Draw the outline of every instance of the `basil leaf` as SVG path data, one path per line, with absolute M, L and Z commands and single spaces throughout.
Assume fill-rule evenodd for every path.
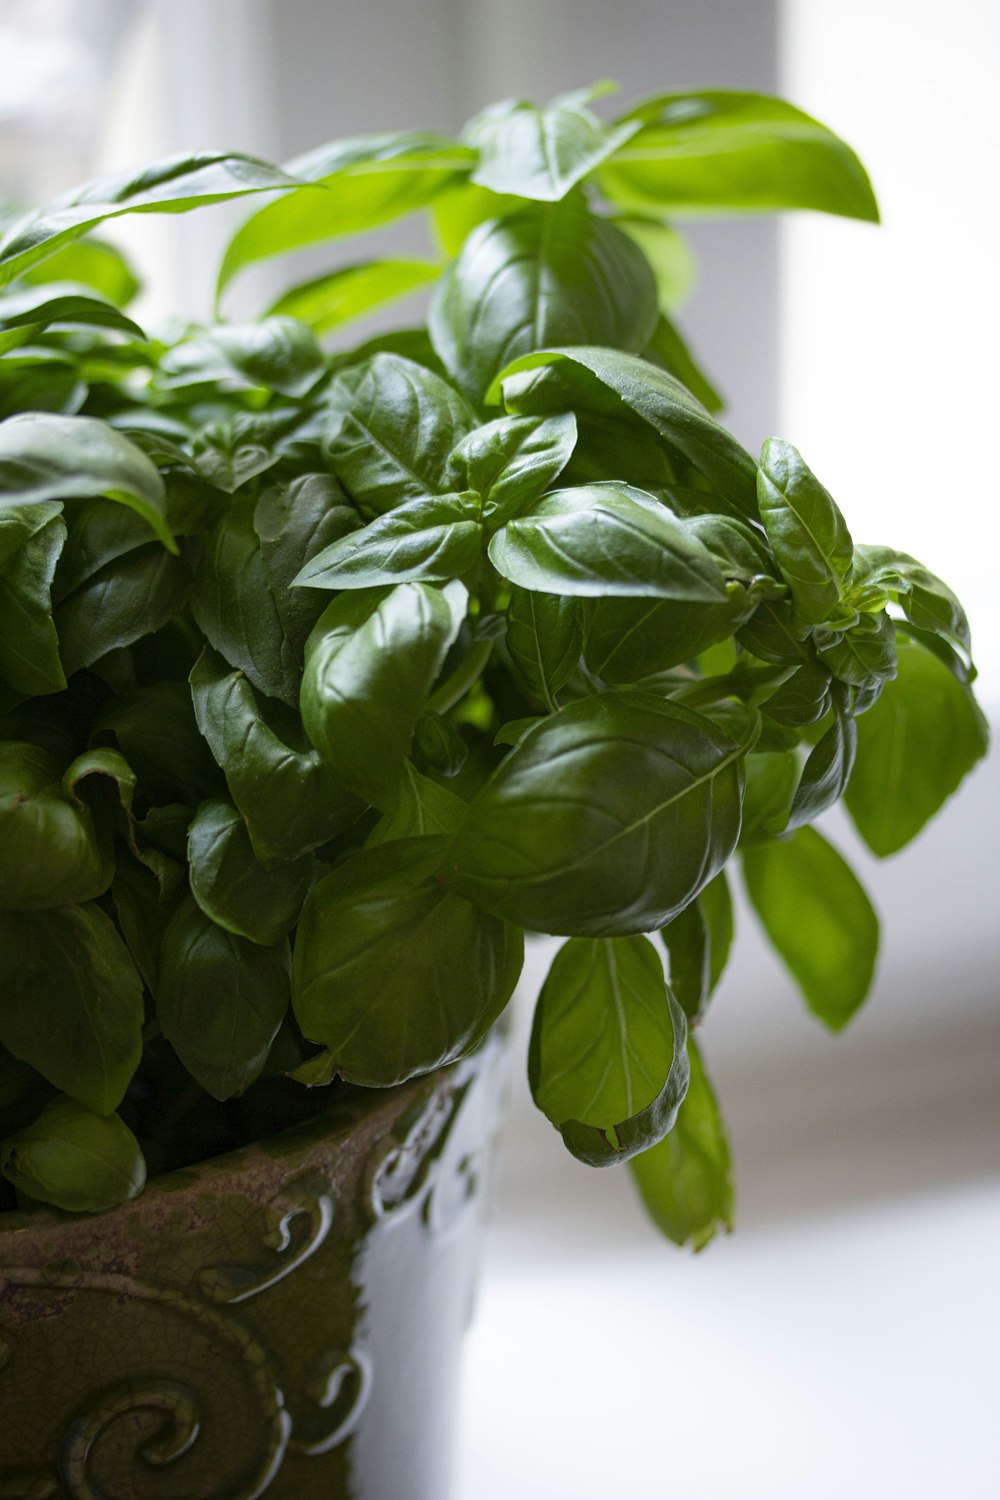
M 459 773 L 468 760 L 469 746 L 451 719 L 432 709 L 427 709 L 419 717 L 415 732 L 415 742 L 418 762 L 446 777 L 453 777 Z
M 48 911 L 0 911 L 0 985 L 5 999 L 0 1012 L 0 1042 L 15 1056 L 33 1065 L 49 1082 L 98 1114 L 108 1114 L 120 1104 L 142 1056 L 143 986 L 127 950 L 111 921 L 97 906 L 69 905 Z
M 583 198 L 575 195 L 559 203 L 527 209 L 476 228 L 436 288 L 429 315 L 429 329 L 436 350 L 453 379 L 470 398 L 481 401 L 501 371 L 520 356 L 551 345 L 583 343 L 606 344 L 637 351 L 647 345 L 658 315 L 654 276 L 639 248 L 610 222 L 591 215 Z M 607 297 L 607 285 L 615 286 L 615 297 Z
M 443 888 L 435 876 L 445 842 L 440 839 L 417 838 L 393 842 L 363 852 L 319 881 L 308 896 L 297 933 L 293 969 L 293 1001 L 296 1018 L 305 1036 L 326 1046 L 332 1054 L 331 1068 L 347 1080 L 369 1086 L 388 1086 L 442 1065 L 472 1049 L 507 1004 L 520 971 L 523 954 L 522 934 Z
M 801 778 L 800 763 L 795 754 L 786 750 L 749 754 L 745 761 L 746 784 L 743 802 L 743 819 L 740 841 L 741 846 L 777 837 L 786 829 L 793 799 Z
M 132 268 L 123 254 L 109 243 L 94 237 L 86 237 L 51 253 L 17 278 L 21 284 L 40 285 L 55 282 L 67 282 L 92 288 L 96 293 L 119 308 L 127 306 L 141 288 Z
M 580 95 L 563 95 L 541 109 L 520 99 L 500 102 L 481 113 L 466 128 L 465 139 L 479 151 L 479 160 L 471 175 L 471 181 L 495 193 L 553 202 L 561 199 L 640 128 L 639 121 L 608 128 L 588 109 Z
M 733 935 L 733 917 L 731 897 L 724 872 L 720 871 L 691 903 L 660 931 L 669 956 L 669 977 L 671 990 L 692 1025 L 701 1020 L 727 962 Z
M 529 1079 L 535 1103 L 558 1129 L 571 1154 L 591 1165 L 602 1166 L 626 1160 L 662 1139 L 672 1127 L 688 1084 L 685 1017 L 664 982 L 662 964 L 652 944 L 643 936 L 571 939 L 557 953 L 537 1001 L 529 1051 Z
M 512 589 L 507 615 L 506 644 L 515 669 L 530 696 L 542 702 L 552 711 L 557 710 L 556 694 L 578 668 L 583 642 L 583 625 L 580 607 L 574 598 L 537 592 L 516 587 Z
M 147 991 L 155 997 L 158 982 L 159 958 L 163 937 L 172 914 L 183 875 L 182 868 L 162 852 L 143 848 L 141 860 L 119 850 L 114 878 L 110 891 L 117 924 L 129 953 Z
M 285 316 L 300 320 L 319 335 L 364 315 L 375 308 L 407 296 L 437 280 L 441 271 L 440 265 L 424 261 L 383 259 L 356 263 L 301 283 L 287 290 L 269 309 L 268 316 Z
M 156 1012 L 160 1027 L 188 1072 L 215 1098 L 223 1100 L 243 1092 L 260 1074 L 289 1004 L 289 956 L 287 943 L 265 948 L 228 932 L 209 919 L 190 897 L 177 908 L 166 930 L 161 947 Z
M 657 1226 L 675 1245 L 689 1245 L 694 1252 L 704 1249 L 719 1230 L 732 1231 L 734 1190 L 731 1155 L 724 1123 L 694 1038 L 688 1037 L 690 1083 L 673 1128 L 662 1142 L 633 1159 L 630 1164 L 644 1206 Z
M 164 354 L 159 365 L 160 384 L 166 389 L 182 388 L 188 384 L 228 382 L 235 376 L 250 385 L 302 399 L 326 373 L 327 363 L 311 329 L 294 317 L 270 315 L 254 323 L 216 325 L 175 346 Z
M 198 725 L 226 778 L 232 800 L 244 817 L 256 856 L 267 869 L 291 861 L 329 841 L 356 821 L 362 810 L 361 804 L 337 782 L 308 742 L 296 715 L 277 704 L 262 702 L 241 672 L 231 670 L 219 655 L 206 648 L 191 674 L 191 688 Z
M 61 691 L 67 684 L 60 657 L 58 636 L 52 620 L 51 590 L 55 569 L 67 535 L 59 504 L 39 504 L 0 509 L 0 674 L 15 690 L 31 695 L 45 695 Z
M 686 522 L 675 517 L 652 496 L 623 484 L 605 483 L 554 491 L 498 531 L 489 544 L 489 557 L 502 576 L 526 589 L 578 596 L 634 595 L 713 603 L 727 597 L 719 564 Z
M 352 374 L 353 388 L 342 387 L 346 402 L 328 437 L 327 450 L 332 466 L 362 510 L 376 516 L 410 500 L 452 491 L 447 473 L 448 457 L 457 442 L 476 422 L 464 400 L 440 377 L 398 354 L 381 353 Z
M 472 149 L 429 133 L 399 132 L 336 141 L 289 162 L 287 171 L 302 185 L 253 214 L 229 241 L 219 274 L 219 296 L 240 269 L 262 259 L 340 236 L 373 228 L 424 207 L 467 172 L 476 159 Z
M 147 801 L 153 804 L 196 802 L 219 791 L 220 775 L 196 724 L 189 687 L 186 682 L 157 681 L 114 698 L 94 722 L 90 738 L 93 745 L 117 744 L 130 768 L 134 771 Z
M 902 607 L 907 619 L 919 629 L 935 633 L 958 647 L 967 657 L 971 657 L 971 635 L 967 617 L 959 600 L 944 582 L 909 555 L 883 547 L 860 545 L 855 550 L 852 594 L 858 594 L 860 608 L 873 596 L 877 605 L 882 594 Z
M 811 1011 L 833 1031 L 843 1030 L 865 999 L 872 981 L 878 945 L 879 921 L 862 886 L 840 854 L 813 828 L 801 827 L 787 839 L 751 845 L 743 850 L 743 866 L 748 894 L 770 940 L 795 979 Z
M 393 812 L 382 815 L 366 841 L 365 848 L 372 848 L 387 842 L 454 833 L 465 816 L 466 804 L 456 794 L 420 773 L 406 761 L 399 802 Z
M 69 1098 L 58 1098 L 46 1106 L 37 1120 L 7 1139 L 0 1147 L 0 1171 L 22 1193 L 70 1212 L 94 1212 L 107 1210 L 137 1197 L 145 1185 L 146 1167 L 138 1142 L 118 1115 L 97 1115 Z
M 405 583 L 388 590 L 351 591 L 337 597 L 320 618 L 307 649 L 301 696 L 303 723 L 322 760 L 344 786 L 383 811 L 391 810 L 397 800 L 414 729 L 464 616 L 467 594 L 458 582 L 441 590 L 419 583 Z
M 792 445 L 778 439 L 768 439 L 763 446 L 758 481 L 758 496 L 761 518 L 782 573 L 791 588 L 793 603 L 802 619 L 813 624 L 826 620 L 838 603 L 852 568 L 853 544 L 842 513 Z
M 475 429 L 459 442 L 451 456 L 452 471 L 459 483 L 478 493 L 482 499 L 484 519 L 496 525 L 508 519 L 550 487 L 569 461 L 577 440 L 576 418 L 571 411 L 550 417 L 501 418 Z
M 297 920 L 313 875 L 313 859 L 306 857 L 267 871 L 257 861 L 244 821 L 234 806 L 220 799 L 201 803 L 189 828 L 187 845 L 191 891 L 203 912 L 220 927 L 260 945 L 273 946 L 286 936 Z
M 156 542 L 135 547 L 95 572 L 70 592 L 65 594 L 66 581 L 57 570 L 56 585 L 61 595 L 53 613 L 64 671 L 69 675 L 100 660 L 111 651 L 127 646 L 163 627 L 183 608 L 191 589 L 195 551 L 188 544 L 182 544 L 178 557 L 168 553 Z M 63 556 L 68 557 L 74 553 L 73 528 Z
M 881 685 L 895 677 L 896 673 L 895 633 L 892 621 L 884 610 L 874 615 L 862 615 L 855 625 L 825 644 L 822 631 L 814 633 L 814 641 L 819 659 L 839 681 L 860 689 L 868 689 Z
M 662 93 L 632 108 L 620 123 L 639 122 L 642 128 L 606 163 L 601 176 L 602 189 L 615 201 L 637 208 L 666 208 L 673 214 L 808 208 L 877 222 L 878 210 L 867 174 L 853 151 L 826 127 L 783 100 L 755 93 L 725 90 Z
M 599 598 L 587 602 L 585 656 L 589 669 L 610 685 L 630 684 L 695 658 L 712 645 L 729 637 L 754 606 L 743 590 L 730 586 L 724 601 L 711 604 L 686 600 Z
M 145 336 L 141 327 L 104 298 L 89 295 L 71 284 L 31 287 L 5 293 L 0 298 L 0 339 L 9 330 L 27 327 L 37 333 L 54 324 L 105 327 L 144 340 Z
M 847 809 L 866 844 L 877 855 L 884 858 L 908 844 L 941 807 L 988 748 L 987 725 L 969 693 L 938 658 L 920 644 L 902 635 L 897 638 L 898 676 L 886 686 L 880 699 L 857 722 L 857 757 L 845 798 Z
M 842 798 L 850 779 L 857 748 L 857 728 L 850 706 L 850 692 L 838 682 L 832 695 L 834 719 L 832 724 L 812 749 L 806 761 L 792 803 L 786 827 L 789 831 L 812 821 Z
M 0 507 L 104 495 L 132 509 L 142 516 L 169 550 L 178 551 L 165 520 L 165 494 L 163 481 L 154 465 L 133 443 L 102 421 L 91 417 L 59 415 L 47 412 L 25 412 L 0 422 Z
M 296 576 L 329 546 L 357 528 L 358 516 L 333 476 L 321 474 L 302 474 L 286 483 L 269 487 L 260 495 L 253 512 L 253 525 L 260 542 L 261 560 L 283 633 L 294 652 L 297 668 L 301 668 L 304 644 L 328 600 L 321 594 L 291 587 Z
M 808 660 L 794 670 L 792 674 L 762 706 L 762 712 L 777 723 L 795 728 L 817 723 L 825 717 L 830 708 L 832 684 L 828 670 L 818 662 Z
M 412 500 L 377 518 L 362 529 L 337 540 L 313 558 L 293 580 L 293 585 L 327 589 L 367 588 L 410 581 L 443 582 L 473 570 L 481 557 L 481 533 L 479 498 L 471 491 Z
M 64 791 L 59 766 L 51 755 L 32 744 L 0 741 L 0 909 L 24 911 L 65 906 L 94 899 L 108 888 L 113 874 L 112 831 L 104 819 L 95 819 L 88 806 Z
M 472 802 L 465 823 L 454 839 L 443 872 L 449 884 L 487 909 L 530 930 L 589 936 L 630 934 L 663 926 L 687 905 L 725 864 L 739 836 L 743 757 L 751 741 L 739 742 L 706 717 L 648 694 L 622 693 L 579 700 L 529 729 Z

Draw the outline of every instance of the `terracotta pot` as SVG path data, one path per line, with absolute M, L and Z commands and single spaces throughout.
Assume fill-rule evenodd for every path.
M 383 1094 L 357 1091 L 319 1118 L 243 1151 L 155 1179 L 137 1202 L 100 1216 L 5 1215 L 0 1233 L 0 1498 L 94 1500 L 362 1500 L 445 1500 L 459 1345 L 470 1307 L 480 1225 L 484 1161 L 496 1124 L 503 1047 L 495 1037 L 469 1060 Z

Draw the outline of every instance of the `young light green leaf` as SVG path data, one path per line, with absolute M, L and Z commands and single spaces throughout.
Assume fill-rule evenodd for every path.
M 887 684 L 880 698 L 857 722 L 857 757 L 844 801 L 861 836 L 874 853 L 884 858 L 904 847 L 925 826 L 988 749 L 988 728 L 971 695 L 934 654 L 901 634 L 897 637 L 898 677 Z
M 470 805 L 468 814 L 449 851 L 442 873 L 451 886 L 490 910 L 531 930 L 571 935 L 604 936 L 642 932 L 663 926 L 685 907 L 725 864 L 739 837 L 743 758 L 752 740 L 738 741 L 706 717 L 646 693 L 616 693 L 579 700 L 545 719 L 523 736 Z
M 0 509 L 0 676 L 16 690 L 31 695 L 45 695 L 59 692 L 67 686 L 59 651 L 59 639 L 52 618 L 52 581 L 67 535 L 59 503 L 37 504 Z
M 138 1197 L 146 1182 L 146 1166 L 138 1142 L 119 1116 L 95 1114 L 70 1098 L 58 1098 L 47 1105 L 36 1121 L 5 1140 L 0 1148 L 0 1172 L 26 1196 L 71 1212 L 103 1212 Z
M 286 941 L 275 947 L 261 947 L 217 926 L 190 897 L 177 908 L 166 930 L 161 948 L 155 1011 L 161 1028 L 187 1070 L 215 1099 L 226 1099 L 243 1092 L 260 1073 L 289 1004 L 289 953 Z
M 333 543 L 314 556 L 292 581 L 293 586 L 330 590 L 368 588 L 411 581 L 443 582 L 470 572 L 480 560 L 482 531 L 478 496 L 470 491 L 411 500 Z
M 479 160 L 471 176 L 471 181 L 496 193 L 550 202 L 558 201 L 641 128 L 640 121 L 628 122 L 615 128 L 606 127 L 576 95 L 557 98 L 543 109 L 521 100 L 506 100 L 482 112 L 466 127 L 465 140 L 479 150 Z
M 655 327 L 658 311 L 654 276 L 640 250 L 612 224 L 591 214 L 583 197 L 575 195 L 559 203 L 533 207 L 478 227 L 437 286 L 430 310 L 429 327 L 435 349 L 458 386 L 475 401 L 482 401 L 498 375 L 513 361 L 540 348 L 565 344 L 606 344 L 637 352 L 646 345 Z M 615 296 L 607 296 L 607 285 L 615 286 Z
M 967 658 L 971 658 L 971 635 L 968 620 L 960 602 L 948 586 L 910 555 L 884 547 L 859 545 L 855 550 L 851 595 L 858 597 L 858 607 L 870 608 L 873 598 L 876 605 L 882 602 L 882 595 L 899 604 L 910 622 L 919 629 L 934 633 L 958 647 Z
M 850 779 L 857 749 L 857 729 L 850 703 L 850 692 L 842 683 L 835 683 L 832 696 L 834 718 L 832 724 L 811 750 L 805 764 L 792 802 L 786 829 L 790 831 L 814 820 L 823 812 L 840 800 Z
M 720 871 L 691 903 L 660 931 L 669 956 L 669 977 L 671 990 L 690 1022 L 696 1025 L 702 1018 L 726 964 L 733 936 L 733 915 L 731 897 L 724 872 Z
M 55 282 L 66 282 L 91 288 L 99 295 L 119 308 L 126 307 L 140 289 L 140 284 L 129 262 L 117 248 L 97 238 L 86 237 L 52 253 L 19 277 L 19 282 L 29 285 L 42 285 Z
M 368 1086 L 388 1086 L 456 1059 L 479 1041 L 506 1005 L 521 969 L 523 946 L 520 932 L 443 888 L 435 876 L 445 844 L 440 838 L 411 838 L 367 850 L 323 878 L 309 894 L 297 933 L 293 971 L 293 1001 L 296 1018 L 305 1036 L 331 1050 L 331 1066 L 346 1080 Z
M 31 1064 L 52 1084 L 99 1114 L 109 1114 L 120 1104 L 142 1055 L 143 987 L 127 949 L 111 921 L 96 905 L 85 904 L 44 911 L 0 911 L 0 985 L 5 999 L 0 1012 L 0 1041 L 13 1055 Z
M 843 1030 L 863 1002 L 871 986 L 878 946 L 879 921 L 862 886 L 840 854 L 813 828 L 801 827 L 787 839 L 754 844 L 743 850 L 743 866 L 748 894 L 770 940 L 795 979 L 811 1011 L 833 1031 Z
M 457 446 L 451 456 L 452 471 L 458 483 L 478 493 L 482 499 L 484 519 L 495 526 L 501 524 L 538 497 L 554 483 L 572 455 L 577 439 L 576 418 L 571 411 L 550 417 L 501 418 L 473 430 Z
M 191 891 L 205 915 L 229 932 L 263 946 L 273 946 L 289 933 L 297 920 L 312 878 L 315 862 L 308 856 L 268 871 L 257 861 L 244 820 L 231 804 L 219 798 L 201 803 L 189 828 L 187 845 Z
M 388 303 L 396 301 L 435 282 L 441 273 L 440 264 L 425 261 L 383 259 L 352 264 L 296 285 L 282 294 L 269 310 L 269 314 L 298 319 L 319 336 Z
M 51 754 L 32 744 L 0 741 L 0 910 L 29 911 L 66 906 L 95 899 L 109 887 L 113 873 L 112 829 L 104 819 L 95 819 L 89 807 L 65 792 L 61 783 L 62 769 Z
M 529 1079 L 535 1103 L 559 1131 L 571 1154 L 593 1166 L 603 1166 L 627 1160 L 661 1140 L 673 1125 L 688 1084 L 685 1016 L 664 981 L 662 964 L 653 945 L 643 936 L 608 938 L 572 938 L 557 953 L 536 1005 L 529 1054 Z
M 579 665 L 583 641 L 583 620 L 580 604 L 569 596 L 552 595 L 516 587 L 512 589 L 507 615 L 506 645 L 514 665 L 529 694 L 554 712 L 558 706 L 555 696 Z
M 723 90 L 660 94 L 631 109 L 621 122 L 639 122 L 642 128 L 606 163 L 601 176 L 602 188 L 611 198 L 630 207 L 689 214 L 807 208 L 872 221 L 878 220 L 878 210 L 867 174 L 852 149 L 825 127 L 785 101 L 756 93 Z
M 644 1205 L 657 1227 L 678 1246 L 689 1245 L 695 1253 L 705 1248 L 720 1228 L 730 1233 L 733 1226 L 733 1174 L 728 1138 L 718 1105 L 694 1038 L 688 1037 L 690 1083 L 673 1128 L 662 1142 L 633 1159 L 630 1165 Z
M 772 437 L 763 445 L 757 487 L 761 518 L 782 573 L 791 588 L 794 605 L 802 619 L 814 625 L 825 621 L 835 608 L 850 577 L 854 547 L 842 512 L 791 444 Z

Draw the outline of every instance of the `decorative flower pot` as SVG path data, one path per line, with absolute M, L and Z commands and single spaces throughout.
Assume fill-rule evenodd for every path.
M 483 1167 L 497 1119 L 502 1047 L 496 1036 L 463 1063 L 383 1093 L 350 1090 L 319 1118 L 252 1147 L 152 1181 L 138 1201 L 103 1215 L 75 1219 L 48 1212 L 6 1215 L 0 1237 L 0 1498 L 32 1500 L 255 1500 L 441 1500 L 447 1493 L 458 1352 L 469 1313 L 481 1216 Z

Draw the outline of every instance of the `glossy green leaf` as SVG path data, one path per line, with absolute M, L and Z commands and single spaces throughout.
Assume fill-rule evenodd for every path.
M 328 474 L 302 474 L 290 481 L 264 489 L 253 510 L 253 527 L 260 541 L 261 559 L 283 633 L 293 649 L 297 663 L 301 662 L 305 641 L 328 601 L 323 592 L 291 587 L 296 577 L 322 551 L 357 528 L 360 520 L 335 479 Z
M 859 689 L 869 689 L 893 679 L 896 674 L 895 630 L 888 614 L 883 610 L 875 614 L 863 614 L 857 622 L 842 633 L 837 632 L 829 641 L 825 640 L 823 631 L 814 633 L 814 641 L 819 659 L 839 681 Z
M 476 117 L 466 129 L 465 139 L 479 151 L 479 160 L 471 175 L 471 181 L 498 194 L 553 202 L 561 199 L 642 127 L 637 120 L 609 129 L 587 107 L 581 95 L 565 95 L 542 109 L 521 100 L 508 100 L 492 106 Z
M 734 1189 L 731 1157 L 725 1126 L 696 1043 L 689 1036 L 690 1083 L 673 1129 L 661 1143 L 633 1159 L 630 1165 L 645 1208 L 658 1228 L 674 1243 L 700 1252 L 721 1229 L 729 1233 L 733 1226 Z
M 560 1132 L 571 1154 L 591 1165 L 602 1166 L 624 1161 L 661 1140 L 672 1127 L 688 1084 L 685 1017 L 665 983 L 661 961 L 653 945 L 643 936 L 571 939 L 557 952 L 536 1005 L 529 1055 L 529 1078 L 535 1103 Z
M 21 693 L 38 696 L 61 691 L 67 683 L 59 653 L 59 640 L 52 618 L 51 596 L 53 575 L 67 535 L 59 503 L 0 508 L 0 677 Z
M 833 1031 L 842 1030 L 863 1003 L 871 985 L 878 948 L 879 921 L 862 886 L 840 854 L 813 828 L 801 827 L 787 839 L 755 844 L 743 850 L 743 868 L 749 897 L 774 948 L 793 975 L 811 1011 Z
M 46 1106 L 37 1120 L 0 1144 L 0 1171 L 23 1195 L 71 1212 L 94 1212 L 107 1210 L 137 1197 L 145 1185 L 146 1167 L 138 1142 L 118 1115 L 98 1115 L 69 1098 L 58 1098 Z
M 311 329 L 295 317 L 272 315 L 253 323 L 216 325 L 173 347 L 161 358 L 159 369 L 163 388 L 181 388 L 188 384 L 225 383 L 235 377 L 251 387 L 259 387 L 298 399 L 304 398 L 326 372 L 327 362 Z
M 33 1065 L 49 1082 L 98 1114 L 108 1114 L 120 1104 L 141 1057 L 143 1014 L 142 983 L 123 942 L 109 918 L 95 905 L 84 904 L 43 911 L 0 911 L 0 986 L 5 1000 L 0 1011 L 0 1042 L 15 1056 Z
M 407 296 L 435 282 L 441 273 L 440 265 L 428 261 L 384 259 L 355 263 L 301 283 L 284 292 L 269 309 L 269 314 L 297 318 L 319 336 L 379 307 Z
M 480 561 L 482 533 L 478 498 L 472 491 L 411 500 L 379 517 L 360 530 L 340 538 L 314 556 L 293 581 L 294 585 L 327 590 L 368 588 L 409 581 L 444 582 L 467 573 Z
M 313 859 L 306 857 L 267 871 L 256 858 L 245 823 L 236 808 L 221 799 L 201 803 L 189 828 L 187 845 L 191 891 L 205 915 L 229 932 L 265 946 L 273 946 L 289 933 L 297 920 L 313 875 Z
M 142 850 L 142 861 L 119 849 L 113 883 L 110 890 L 117 925 L 134 964 L 148 993 L 155 997 L 159 975 L 159 958 L 163 937 L 182 887 L 183 873 L 181 866 L 159 851 L 146 846 Z
M 835 608 L 850 577 L 854 547 L 842 513 L 792 445 L 778 439 L 768 439 L 763 446 L 757 487 L 761 518 L 782 573 L 790 587 L 795 608 L 804 621 L 815 624 L 826 620 Z
M 370 848 L 392 841 L 435 836 L 454 833 L 464 818 L 467 805 L 454 792 L 418 772 L 408 761 L 405 765 L 399 801 L 394 810 L 380 818 L 366 841 L 365 847 Z
M 442 839 L 412 838 L 367 850 L 320 880 L 309 894 L 297 934 L 293 970 L 293 1000 L 296 1018 L 305 1036 L 330 1049 L 334 1070 L 351 1082 L 384 1087 L 430 1070 L 463 1054 L 479 1041 L 507 1003 L 520 972 L 524 946 L 519 932 L 442 887 L 435 875 L 445 845 Z
M 139 281 L 125 256 L 115 247 L 97 238 L 87 237 L 64 245 L 22 274 L 19 280 L 26 284 L 37 285 L 54 282 L 68 282 L 89 287 L 119 308 L 126 307 L 140 289 Z
M 583 640 L 583 620 L 580 604 L 569 596 L 551 595 L 516 587 L 512 591 L 507 613 L 506 645 L 515 668 L 529 695 L 543 703 L 553 712 L 558 706 L 556 695 L 579 665 Z
M 610 685 L 629 685 L 694 658 L 715 643 L 728 638 L 747 610 L 745 599 L 735 594 L 713 603 L 641 598 L 597 598 L 587 604 L 585 658 L 589 669 Z
M 289 956 L 287 943 L 265 948 L 223 929 L 207 917 L 192 898 L 179 905 L 165 933 L 161 949 L 155 1012 L 162 1031 L 187 1070 L 214 1097 L 222 1100 L 243 1092 L 260 1073 L 289 1004 Z
M 792 673 L 762 705 L 762 711 L 771 719 L 782 725 L 797 728 L 820 722 L 830 709 L 832 684 L 829 671 L 819 661 L 806 659 Z M 750 649 L 754 650 L 754 638 L 750 636 Z
M 959 648 L 967 658 L 971 658 L 971 634 L 967 617 L 959 600 L 944 582 L 909 555 L 886 547 L 860 545 L 855 549 L 852 595 L 857 594 L 860 607 L 870 608 L 888 600 L 898 603 L 911 623 L 918 628 L 939 635 Z
M 477 428 L 460 441 L 451 456 L 452 471 L 459 483 L 479 494 L 482 500 L 484 519 L 497 526 L 534 500 L 553 484 L 570 459 L 577 440 L 577 426 L 574 413 L 568 412 L 545 418 L 501 418 Z
M 849 781 L 856 756 L 857 728 L 850 704 L 850 693 L 840 684 L 836 684 L 833 696 L 833 722 L 809 753 L 795 793 L 786 827 L 789 831 L 812 821 L 841 799 Z
M 528 731 L 475 798 L 449 852 L 443 871 L 453 888 L 529 930 L 591 936 L 620 935 L 660 928 L 677 915 L 724 866 L 739 835 L 743 757 L 751 741 L 738 742 L 706 717 L 648 694 L 620 693 L 578 700 Z
M 67 592 L 71 569 L 57 570 L 55 584 L 59 594 L 52 617 L 59 637 L 61 660 L 67 676 L 164 627 L 184 606 L 192 589 L 194 551 L 183 543 L 179 555 L 170 554 L 156 542 L 137 545 L 108 562 Z M 72 560 L 72 573 L 83 560 L 73 544 L 74 524 L 62 558 Z
M 694 1025 L 701 1020 L 727 962 L 733 935 L 733 915 L 731 897 L 724 872 L 720 871 L 698 896 L 660 931 L 669 956 L 669 979 L 672 992 L 690 1022 Z
M 917 835 L 986 752 L 988 744 L 987 724 L 969 693 L 938 658 L 920 644 L 901 635 L 897 639 L 898 677 L 887 684 L 879 700 L 857 722 L 857 756 L 845 801 L 856 828 L 874 853 L 883 857 L 898 851 Z
M 31 911 L 93 900 L 107 889 L 113 875 L 112 831 L 104 819 L 95 819 L 89 807 L 64 791 L 61 767 L 49 753 L 32 744 L 0 741 L 0 910 Z
M 460 388 L 476 401 L 482 400 L 501 371 L 519 357 L 550 346 L 568 344 L 606 344 L 637 352 L 645 346 L 655 327 L 658 311 L 654 276 L 640 250 L 610 222 L 593 216 L 582 198 L 575 195 L 557 204 L 533 207 L 478 227 L 437 286 L 429 315 L 429 327 L 435 349 Z M 607 296 L 607 286 L 615 287 L 614 297 Z
M 603 190 L 612 198 L 631 207 L 689 214 L 807 208 L 876 222 L 878 210 L 867 174 L 853 151 L 830 130 L 780 98 L 726 89 L 660 94 L 633 108 L 623 119 L 643 127 L 605 164 L 601 179 Z
M 103 327 L 127 334 L 140 340 L 146 338 L 142 328 L 104 298 L 89 295 L 70 282 L 22 288 L 0 294 L 0 339 L 7 331 L 27 327 L 39 332 L 53 325 L 77 325 Z

